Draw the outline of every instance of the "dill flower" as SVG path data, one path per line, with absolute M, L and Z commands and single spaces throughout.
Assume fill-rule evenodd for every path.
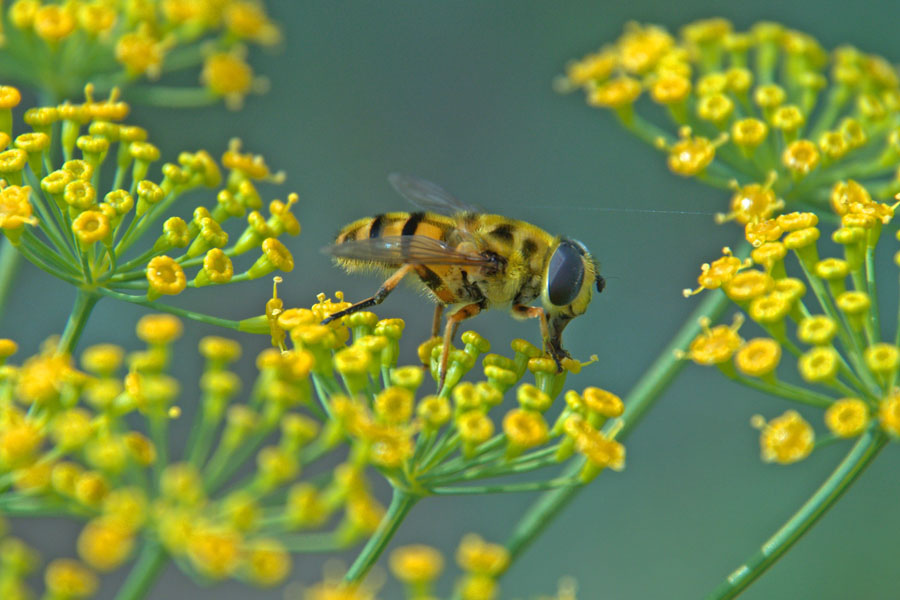
M 857 182 L 840 182 L 832 186 L 830 209 L 841 225 L 827 241 L 821 234 L 816 213 L 792 212 L 759 221 L 751 232 L 749 225 L 744 235 L 751 245 L 761 229 L 769 229 L 768 239 L 760 248 L 780 243 L 795 256 L 779 255 L 777 262 L 770 260 L 768 254 L 751 256 L 757 267 L 733 275 L 724 286 L 728 298 L 765 330 L 767 336 L 744 343 L 737 334 L 737 328 L 702 322 L 703 332 L 692 342 L 685 356 L 700 364 L 716 364 L 728 378 L 792 402 L 814 406 L 823 411 L 822 419 L 833 438 L 856 438 L 876 424 L 870 415 L 878 414 L 880 429 L 893 436 L 897 430 L 893 411 L 900 357 L 895 335 L 883 340 L 874 256 L 878 246 L 892 243 L 878 234 L 892 219 L 894 206 L 877 202 L 869 189 Z M 762 455 L 765 461 L 786 464 L 802 460 L 814 449 L 814 428 L 795 411 L 790 411 L 766 423 L 760 419 Z M 805 385 L 790 384 L 777 375 L 787 369 L 798 373 Z M 787 268 L 798 268 L 804 279 L 789 277 Z M 826 243 L 840 256 L 822 256 Z
M 803 459 L 813 450 L 814 434 L 812 427 L 795 411 L 788 411 L 781 416 L 766 423 L 761 432 L 760 441 L 762 459 L 767 462 L 777 462 L 783 464 L 792 463 Z
M 212 103 L 222 96 L 230 108 L 239 108 L 240 101 L 248 92 L 265 90 L 263 85 L 252 78 L 252 72 L 243 61 L 249 46 L 272 46 L 281 40 L 280 29 L 268 16 L 262 3 L 231 1 L 218 6 L 203 2 L 189 9 L 186 2 L 139 3 L 78 2 L 65 4 L 43 4 L 30 0 L 21 0 L 4 7 L 0 16 L 5 45 L 4 53 L 9 72 L 14 73 L 19 83 L 45 92 L 59 95 L 58 100 L 74 96 L 88 80 L 105 85 L 115 81 L 134 89 L 131 96 L 149 101 L 166 103 L 166 92 L 159 98 L 146 94 L 148 80 L 156 80 L 171 70 L 195 68 L 200 85 L 179 90 L 182 95 L 189 94 L 198 102 Z M 221 56 L 241 63 L 216 67 L 214 77 L 209 74 L 210 62 L 221 61 Z M 82 57 L 80 70 L 71 69 L 72 55 Z M 205 18 L 194 18 L 205 12 Z
M 98 579 L 92 572 L 79 562 L 71 559 L 56 559 L 47 566 L 44 577 L 47 590 L 56 597 L 77 599 L 90 597 L 94 594 L 98 586 Z
M 390 567 L 394 576 L 416 589 L 426 589 L 427 585 L 438 577 L 443 568 L 443 559 L 439 552 L 430 547 L 421 545 L 399 547 L 390 554 Z
M 271 201 L 269 218 L 262 215 L 257 185 L 282 182 L 283 174 L 271 172 L 263 157 L 243 151 L 239 142 L 233 139 L 222 158 L 226 175 L 207 151 L 181 152 L 176 163 L 155 164 L 162 158 L 158 148 L 147 139 L 147 131 L 120 123 L 128 115 L 129 105 L 119 99 L 116 89 L 105 99 L 96 98 L 94 86 L 87 85 L 84 103 L 28 109 L 25 120 L 32 130 L 16 137 L 16 147 L 0 153 L 0 229 L 26 259 L 53 275 L 78 287 L 95 302 L 101 295 L 143 305 L 197 286 L 223 285 L 259 277 L 277 270 L 292 271 L 294 257 L 279 237 L 299 234 L 300 226 L 290 209 L 298 200 L 293 193 L 286 202 Z M 167 217 L 167 212 L 184 194 L 200 188 L 214 189 L 212 207 L 196 206 L 190 224 L 179 217 Z M 254 226 L 244 227 L 246 211 L 261 220 L 264 235 L 256 236 Z M 241 210 L 224 210 L 217 200 L 225 193 Z M 255 249 L 263 255 L 254 261 L 239 256 Z M 61 135 L 48 135 L 55 123 L 61 130 Z M 142 239 L 152 240 L 141 250 Z M 60 154 L 65 160 L 60 164 L 54 164 Z
M 46 588 L 65 597 L 91 594 L 98 586 L 97 574 L 120 568 L 151 551 L 174 562 L 191 577 L 241 580 L 257 586 L 276 586 L 289 576 L 294 549 L 321 543 L 337 551 L 384 532 L 386 519 L 393 518 L 380 497 L 379 477 L 414 502 L 432 495 L 530 491 L 578 485 L 588 476 L 554 477 L 550 468 L 572 459 L 593 477 L 606 468 L 624 467 L 624 449 L 610 432 L 595 429 L 625 410 L 617 395 L 593 386 L 573 394 L 583 399 L 577 408 L 586 423 L 574 454 L 558 450 L 573 441 L 569 431 L 548 423 L 568 373 L 583 368 L 577 361 L 564 361 L 563 373 L 533 345 L 517 339 L 506 353 L 487 354 L 491 343 L 474 331 L 463 332 L 461 348 L 451 350 L 459 376 L 437 391 L 422 365 L 399 365 L 399 349 L 405 322 L 367 314 L 322 326 L 321 318 L 347 306 L 342 294 L 320 295 L 311 307 L 287 307 L 274 291 L 265 313 L 242 327 L 274 338 L 280 346 L 259 353 L 257 379 L 247 386 L 230 369 L 243 352 L 239 342 L 216 336 L 203 337 L 197 347 L 205 362 L 196 399 L 169 372 L 184 325 L 171 314 L 147 314 L 136 323 L 135 334 L 146 347 L 128 354 L 111 344 L 93 345 L 74 357 L 51 341 L 40 354 L 4 366 L 9 376 L 0 383 L 0 476 L 11 482 L 8 493 L 22 496 L 8 509 L 86 515 L 72 556 L 48 568 Z M 511 560 L 504 547 L 467 537 L 458 554 L 464 573 L 460 585 L 473 593 L 497 590 L 496 580 Z M 392 558 L 392 567 L 410 588 L 425 594 L 442 570 L 441 556 L 420 548 Z M 184 453 L 174 457 L 168 440 L 172 419 L 182 418 L 179 403 L 197 400 Z M 472 368 L 477 360 L 507 372 L 500 387 Z M 326 470 L 308 467 L 328 456 L 346 461 Z M 159 272 L 187 263 L 160 254 Z M 0 343 L 0 354 L 9 361 L 16 344 Z M 72 171 L 91 172 L 84 164 L 75 164 Z M 199 233 L 206 215 L 192 223 Z M 475 381 L 459 380 L 468 371 Z M 245 168 L 261 170 L 258 161 Z
M 820 193 L 841 181 L 854 180 L 867 188 L 874 198 L 883 200 L 900 191 L 896 173 L 898 154 L 891 132 L 899 105 L 900 81 L 888 59 L 844 45 L 828 52 L 810 35 L 773 23 L 757 23 L 741 33 L 723 18 L 688 23 L 676 36 L 659 26 L 629 23 L 619 38 L 605 48 L 570 63 L 556 86 L 563 91 L 583 89 L 589 105 L 611 109 L 627 129 L 663 153 L 671 171 L 724 189 L 745 190 L 734 197 L 729 211 L 718 218 L 745 225 L 771 218 L 774 213 L 804 205 L 825 209 L 829 200 Z M 722 33 L 698 39 L 693 32 L 706 29 L 709 22 L 719 23 Z M 650 102 L 662 106 L 670 121 L 666 124 L 649 108 Z

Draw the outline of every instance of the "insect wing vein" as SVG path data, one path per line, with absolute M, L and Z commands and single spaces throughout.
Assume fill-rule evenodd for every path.
M 414 235 L 410 236 L 388 236 L 350 241 L 325 247 L 322 251 L 337 258 L 365 261 L 374 261 L 389 265 L 412 264 L 434 264 L 484 266 L 492 264 L 490 259 L 479 255 L 460 252 L 441 241 L 427 236 Z

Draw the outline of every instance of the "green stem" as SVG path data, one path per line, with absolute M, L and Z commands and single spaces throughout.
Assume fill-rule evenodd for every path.
M 579 480 L 575 477 L 562 476 L 558 478 L 544 481 L 480 486 L 464 486 L 454 487 L 450 486 L 430 488 L 429 492 L 436 495 L 476 495 L 494 493 L 513 493 L 579 487 Z
M 393 494 L 390 506 L 375 532 L 357 557 L 344 577 L 344 581 L 348 583 L 355 583 L 361 581 L 378 559 L 405 517 L 420 497 L 403 490 L 395 488 Z
M 733 379 L 747 386 L 761 391 L 765 393 L 819 408 L 826 408 L 832 405 L 835 401 L 835 399 L 798 386 L 794 386 L 782 381 L 775 383 L 734 374 Z
M 877 429 L 864 434 L 830 476 L 796 513 L 748 560 L 729 575 L 723 583 L 708 596 L 706 600 L 722 600 L 735 598 L 782 556 L 807 531 L 813 526 L 842 495 L 884 446 L 889 438 Z
M 0 251 L 0 316 L 4 315 L 6 306 L 11 291 L 12 285 L 21 263 L 21 255 L 8 239 L 4 237 Z
M 868 293 L 871 300 L 871 306 L 867 323 L 868 327 L 867 332 L 870 328 L 874 333 L 874 343 L 881 339 L 880 311 L 879 308 L 875 274 L 875 260 L 874 247 L 867 247 L 865 260 L 866 278 L 867 289 L 863 290 Z
M 124 583 L 115 596 L 115 600 L 143 600 L 166 564 L 168 557 L 167 553 L 157 541 L 148 539 L 144 543 L 140 555 Z
M 723 313 L 729 301 L 723 291 L 706 292 L 706 298 L 688 318 L 670 342 L 625 398 L 626 409 L 622 417 L 610 421 L 610 425 L 622 423 L 616 439 L 622 440 L 630 433 L 662 392 L 687 362 L 676 357 L 675 351 L 685 349 L 701 330 L 698 320 L 703 316 L 715 320 Z M 583 486 L 570 486 L 544 492 L 519 521 L 506 544 L 512 561 L 521 553 L 568 503 Z M 582 468 L 583 460 L 576 460 L 560 474 L 560 478 L 576 477 Z M 745 256 L 749 251 L 749 246 L 744 242 L 734 254 L 738 257 Z
M 230 320 L 207 315 L 161 303 L 157 301 L 148 301 L 145 296 L 140 296 L 118 292 L 102 287 L 97 287 L 96 292 L 102 295 L 168 313 L 201 322 L 234 330 L 243 331 L 241 321 Z
M 99 298 L 95 293 L 83 289 L 79 289 L 76 294 L 76 299 L 58 346 L 59 350 L 64 353 L 71 354 L 76 346 L 91 313 Z
M 259 431 L 241 442 L 239 447 L 220 445 L 207 463 L 205 471 L 205 479 L 207 490 L 211 493 L 215 492 L 231 478 L 234 474 L 260 446 L 273 429 L 274 425 L 266 425 Z

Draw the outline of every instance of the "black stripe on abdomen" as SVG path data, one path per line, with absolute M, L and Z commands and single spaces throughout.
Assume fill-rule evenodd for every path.
M 407 220 L 404 224 L 400 235 L 407 236 L 415 235 L 417 229 L 419 225 L 425 217 L 425 212 L 414 212 L 409 215 Z
M 437 290 L 443 286 L 443 280 L 431 269 L 424 265 L 415 265 L 414 268 L 417 274 L 425 285 L 432 290 Z
M 372 218 L 369 231 L 369 238 L 376 238 L 380 236 L 383 229 L 385 218 L 385 214 L 379 214 Z

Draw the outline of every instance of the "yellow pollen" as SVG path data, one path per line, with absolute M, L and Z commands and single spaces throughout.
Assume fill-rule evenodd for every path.
M 735 107 L 734 102 L 727 96 L 721 93 L 717 93 L 701 97 L 697 109 L 697 113 L 700 118 L 711 122 L 720 126 L 732 116 Z
M 771 190 L 770 185 L 749 184 L 738 189 L 731 199 L 731 212 L 729 216 L 733 218 L 739 223 L 743 225 L 753 222 L 759 222 L 768 219 L 777 211 L 784 207 L 784 202 L 776 197 L 775 193 Z
M 683 127 L 679 132 L 680 139 L 668 149 L 668 167 L 676 174 L 684 176 L 692 176 L 701 173 L 715 158 L 716 147 L 722 145 L 728 138 L 727 134 L 723 134 L 715 140 L 711 140 L 702 136 L 693 136 L 689 127 Z
M 840 358 L 836 350 L 830 346 L 818 346 L 802 354 L 798 361 L 798 369 L 802 378 L 811 383 L 827 383 L 833 380 L 837 373 L 840 363 Z
M 735 363 L 738 370 L 744 374 L 753 377 L 762 377 L 768 375 L 776 369 L 779 363 L 781 355 L 781 346 L 775 340 L 768 338 L 757 338 L 746 343 L 735 355 Z
M 150 260 L 147 266 L 146 273 L 147 278 L 151 291 L 161 294 L 166 294 L 173 295 L 178 294 L 185 289 L 187 282 L 183 269 L 175 260 L 167 256 L 159 256 Z
M 136 326 L 136 333 L 139 339 L 149 344 L 167 344 L 172 342 L 180 337 L 183 331 L 183 327 L 180 320 L 172 315 L 164 314 L 151 314 L 143 317 L 139 320 Z
M 801 139 L 793 142 L 785 149 L 782 155 L 782 164 L 797 177 L 804 177 L 817 167 L 820 161 L 820 154 L 816 145 L 809 140 Z
M 58 5 L 44 5 L 35 12 L 33 24 L 36 33 L 42 38 L 51 43 L 55 43 L 60 41 L 72 33 L 76 26 L 76 21 L 72 15 L 66 7 Z
M 776 84 L 766 84 L 756 88 L 753 95 L 754 100 L 762 109 L 774 109 L 783 103 L 786 97 L 786 91 Z
M 637 74 L 644 74 L 653 68 L 664 54 L 674 45 L 674 38 L 663 28 L 651 25 L 644 26 L 634 22 L 630 22 L 625 26 L 625 31 L 617 42 L 620 63 L 625 70 Z
M 804 318 L 798 325 L 797 330 L 797 335 L 800 340 L 806 344 L 819 346 L 828 345 L 837 333 L 838 327 L 834 320 L 829 317 L 822 315 L 816 315 Z
M 530 448 L 545 443 L 548 438 L 548 427 L 542 416 L 537 412 L 521 409 L 512 409 L 503 417 L 503 429 L 511 444 L 522 449 Z
M 885 343 L 878 343 L 867 348 L 864 352 L 864 359 L 869 369 L 876 375 L 889 375 L 897 371 L 900 361 L 900 350 L 896 345 Z
M 869 410 L 867 404 L 858 398 L 844 398 L 837 401 L 826 410 L 825 417 L 825 423 L 829 430 L 841 437 L 854 437 L 861 434 L 869 424 Z
M 708 320 L 701 322 L 704 330 L 691 343 L 685 356 L 700 365 L 714 365 L 728 361 L 744 342 L 736 332 L 742 323 L 742 317 L 738 314 L 735 318 L 735 322 L 732 326 L 720 325 L 710 329 Z
M 631 77 L 622 76 L 617 78 L 609 80 L 596 86 L 593 90 L 589 92 L 588 103 L 593 106 L 598 107 L 616 109 L 631 105 L 640 95 L 642 88 L 641 83 Z
M 731 133 L 734 143 L 740 147 L 751 149 L 760 145 L 765 139 L 768 132 L 768 128 L 766 124 L 758 119 L 749 118 L 736 121 L 732 126 Z
M 697 290 L 684 290 L 685 297 L 698 293 L 703 289 L 716 289 L 728 283 L 738 272 L 741 269 L 750 265 L 749 261 L 742 261 L 736 257 L 732 256 L 730 248 L 723 248 L 723 256 L 710 264 L 705 264 L 701 266 L 701 274 L 698 278 L 698 282 L 700 286 Z
M 747 302 L 772 290 L 774 286 L 774 281 L 772 277 L 765 273 L 755 270 L 747 270 L 737 274 L 728 282 L 722 287 L 729 298 L 738 303 Z
M 608 50 L 585 56 L 582 60 L 575 61 L 569 64 L 566 71 L 566 76 L 570 85 L 578 87 L 582 86 L 594 81 L 601 81 L 607 79 L 613 72 L 617 65 L 618 59 L 614 52 Z
M 689 94 L 691 90 L 691 84 L 689 79 L 681 75 L 673 73 L 666 73 L 658 78 L 653 84 L 650 89 L 651 96 L 655 102 L 662 104 L 670 104 L 683 101 Z
M 443 558 L 438 551 L 428 546 L 417 545 L 399 547 L 391 553 L 389 561 L 390 568 L 395 577 L 408 584 L 420 585 L 435 580 L 440 574 L 443 568 Z
M 768 422 L 765 426 L 760 435 L 761 457 L 766 462 L 776 462 L 780 464 L 789 464 L 803 459 L 809 455 L 814 445 L 814 433 L 812 428 L 796 411 L 788 411 L 782 415 Z

